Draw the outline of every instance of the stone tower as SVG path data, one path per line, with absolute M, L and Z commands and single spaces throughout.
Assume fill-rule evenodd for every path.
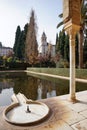
M 47 38 L 45 32 L 43 32 L 41 39 L 42 44 L 46 44 L 47 42 Z
M 41 51 L 43 56 L 46 55 L 47 51 L 48 51 L 48 47 L 47 38 L 45 32 L 43 32 L 41 39 Z

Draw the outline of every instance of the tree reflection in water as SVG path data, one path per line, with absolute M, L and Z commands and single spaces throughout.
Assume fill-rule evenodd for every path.
M 38 88 L 37 82 L 37 78 L 29 77 L 28 77 L 21 79 L 17 79 L 15 82 L 14 90 L 14 94 L 15 92 L 16 94 L 20 92 L 24 94 L 28 99 L 31 99 L 36 100 L 37 98 L 37 86 Z
M 6 91 L 7 92 L 11 94 L 8 94 L 9 98 L 10 99 L 13 93 L 18 94 L 20 92 L 22 93 L 29 99 L 35 100 L 40 99 L 47 98 L 55 96 L 62 95 L 69 93 L 69 81 L 53 78 L 46 77 L 42 76 L 35 77 L 33 76 L 29 76 L 25 73 L 14 73 L 16 72 L 12 73 L 3 74 L 3 75 L 2 77 L 0 73 L 0 101 L 1 99 L 4 103 L 4 100 L 8 100 L 6 96 L 7 95 Z M 87 88 L 87 84 L 79 83 L 76 84 L 76 89 L 79 91 L 86 90 Z M 8 91 L 6 90 L 7 88 L 8 90 Z M 1 95 L 3 94 L 3 96 Z M 3 90 L 3 93 L 2 92 Z

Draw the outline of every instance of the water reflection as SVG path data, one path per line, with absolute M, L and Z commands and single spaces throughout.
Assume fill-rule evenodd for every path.
M 50 81 L 49 81 L 38 79 L 38 90 L 37 88 L 38 94 L 38 98 L 37 99 L 47 98 L 51 97 L 56 96 L 56 92 L 55 83 L 53 83 Z
M 37 78 L 29 77 L 25 77 L 27 78 L 19 78 L 15 79 L 14 83 L 15 83 L 14 87 L 13 88 L 14 93 L 16 94 L 20 92 L 22 93 L 28 98 L 35 100 L 37 99 L 37 91 L 38 85 Z
M 9 105 L 11 102 L 11 97 L 13 93 L 18 94 L 20 92 L 24 94 L 28 99 L 31 98 L 29 99 L 35 100 L 40 99 L 47 98 L 51 97 L 65 94 L 69 93 L 69 82 L 65 80 L 62 80 L 54 78 L 49 78 L 45 76 L 46 77 L 40 76 L 41 77 L 36 77 L 28 75 L 25 73 L 19 73 L 15 72 L 17 73 L 5 73 L 1 75 L 0 73 L 0 106 L 7 105 Z M 76 85 L 77 91 L 79 91 L 86 90 L 87 88 L 87 84 L 77 83 L 77 87 Z
M 9 79 L 2 79 L 0 82 L 0 94 L 4 88 L 5 89 L 10 88 L 14 86 L 14 82 L 13 82 Z
M 7 74 L 6 74 L 0 77 L 0 106 L 7 105 L 9 105 L 11 102 L 11 97 L 13 93 L 18 94 L 20 92 L 22 93 L 29 99 L 35 100 L 44 98 L 53 97 L 51 96 L 56 96 L 56 90 L 55 83 L 53 83 L 50 81 L 44 80 L 30 76 L 24 75 L 21 74 L 23 73 L 13 73 L 13 75 L 9 73 Z
M 11 98 L 10 98 L 13 94 L 13 88 L 9 88 L 11 89 L 3 89 L 0 95 L 0 106 L 4 106 L 12 104 L 11 103 Z

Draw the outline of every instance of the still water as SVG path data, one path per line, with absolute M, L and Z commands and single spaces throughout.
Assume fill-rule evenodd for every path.
M 12 72 L 6 73 L 6 72 L 4 73 L 0 73 L 0 106 L 2 106 L 9 105 L 11 102 L 11 95 L 12 97 L 13 93 L 18 94 L 19 92 L 23 93 L 29 100 L 29 98 L 33 100 L 48 98 L 61 95 L 68 94 L 69 92 L 69 81 L 57 79 L 55 78 L 50 78 L 42 76 L 37 76 L 37 77 L 34 75 L 31 76 L 25 72 Z M 76 91 L 80 91 L 87 90 L 87 84 L 85 83 L 76 83 Z

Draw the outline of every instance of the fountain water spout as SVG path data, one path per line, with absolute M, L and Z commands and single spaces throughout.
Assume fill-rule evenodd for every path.
M 28 104 L 26 113 L 31 113 L 30 108 L 29 110 L 29 106 Z

